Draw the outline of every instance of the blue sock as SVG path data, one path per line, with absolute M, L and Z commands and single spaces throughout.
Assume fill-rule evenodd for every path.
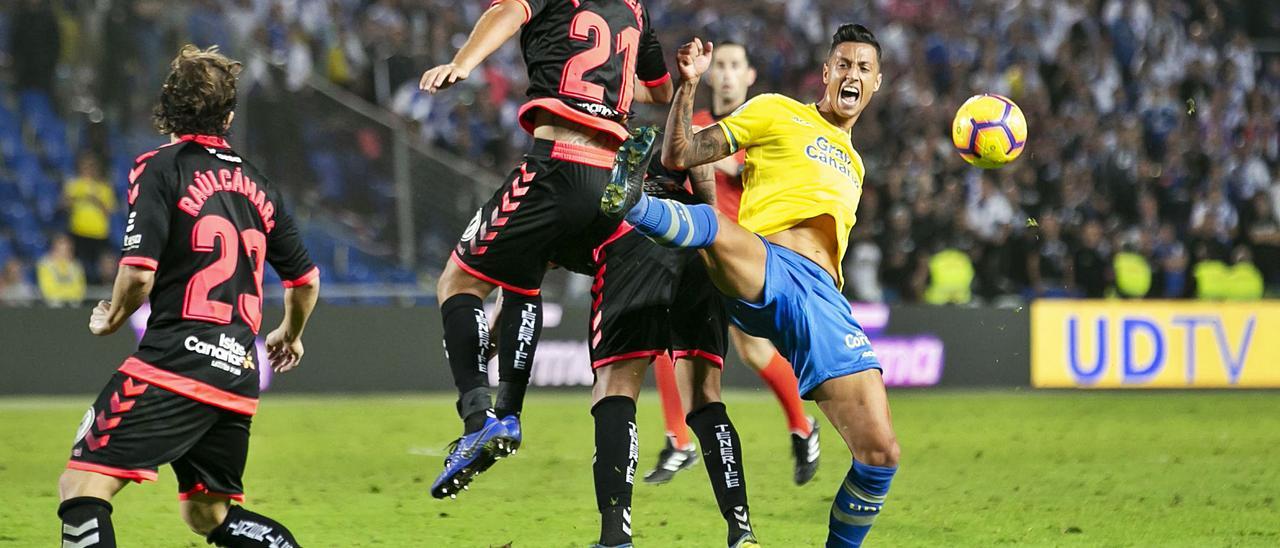
M 667 247 L 690 248 L 704 248 L 710 246 L 714 240 L 718 231 L 718 224 L 713 206 L 702 204 L 687 205 L 671 200 L 642 195 L 641 200 L 625 215 L 625 220 L 634 226 L 637 231 L 659 244 Z
M 870 529 L 875 518 L 879 514 L 897 467 L 886 467 L 870 466 L 854 460 L 852 466 L 834 500 L 830 515 L 827 548 L 838 548 L 859 547 Z

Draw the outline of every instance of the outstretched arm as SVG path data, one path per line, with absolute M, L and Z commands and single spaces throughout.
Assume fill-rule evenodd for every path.
M 519 2 L 498 2 L 481 15 L 468 39 L 450 63 L 435 67 L 425 72 L 420 80 L 419 89 L 433 93 L 446 88 L 459 81 L 467 79 L 472 70 L 515 34 L 525 22 L 526 12 Z
M 710 41 L 704 45 L 699 39 L 695 38 L 692 42 L 681 47 L 677 56 L 677 62 L 682 81 L 676 92 L 674 101 L 667 120 L 662 152 L 662 164 L 670 169 L 684 170 L 690 167 L 716 161 L 731 154 L 731 148 L 723 133 L 719 128 L 712 126 L 695 133 L 692 128 L 692 114 L 695 95 L 701 76 L 709 67 L 713 45 Z

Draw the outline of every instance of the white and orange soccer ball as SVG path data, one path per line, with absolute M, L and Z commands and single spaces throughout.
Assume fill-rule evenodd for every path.
M 1021 109 L 1008 98 L 994 94 L 981 94 L 970 98 L 960 106 L 953 121 L 952 132 L 953 144 L 961 156 L 971 164 L 984 169 L 998 168 L 1016 159 L 1025 147 L 1027 136 L 1027 122 Z

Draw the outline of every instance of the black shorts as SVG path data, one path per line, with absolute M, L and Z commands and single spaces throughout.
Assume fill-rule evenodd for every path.
M 722 367 L 727 338 L 727 318 L 720 294 L 709 279 L 704 265 L 696 250 L 664 248 L 625 226 L 595 252 L 595 278 L 592 287 L 592 307 L 589 331 L 589 344 L 593 369 L 621 360 L 656 356 L 670 351 L 674 359 L 691 356 L 707 359 Z
M 610 176 L 615 155 L 615 151 L 538 139 L 504 184 L 476 214 L 461 237 L 451 260 L 473 276 L 513 292 L 526 295 L 537 295 L 548 263 L 558 256 L 585 256 L 617 228 L 619 221 L 607 218 L 600 211 L 600 200 Z
M 185 499 L 194 492 L 243 500 L 242 477 L 247 455 L 251 417 L 198 402 L 116 372 L 85 415 L 78 432 L 67 468 L 88 471 L 133 481 L 156 480 L 159 465 L 171 464 L 178 481 L 179 499 Z

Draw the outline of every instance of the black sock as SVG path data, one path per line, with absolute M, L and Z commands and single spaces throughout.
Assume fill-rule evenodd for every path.
M 593 465 L 594 479 L 598 508 L 601 514 L 601 533 L 599 543 L 607 546 L 614 546 L 631 542 L 630 512 L 635 473 L 638 463 L 638 435 L 635 421 L 636 405 L 634 400 L 625 396 L 609 396 L 599 401 L 592 409 L 595 425 L 595 443 L 596 451 Z
M 207 536 L 207 542 L 223 548 L 298 548 L 299 544 L 288 529 L 281 524 L 267 517 L 247 510 L 240 506 L 232 505 L 224 521 Z
M 528 384 L 527 377 L 524 382 L 512 382 L 501 380 L 499 382 L 495 406 L 495 415 L 500 418 L 504 418 L 513 415 L 519 416 L 522 411 L 523 402 Z
M 496 418 L 494 411 L 491 407 L 490 395 L 487 387 L 480 387 L 463 394 L 456 403 L 459 415 L 464 419 L 464 433 L 469 434 L 481 430 L 488 418 L 492 417 Z
M 504 291 L 502 308 L 499 318 L 498 339 L 499 383 L 495 408 L 498 418 L 521 414 L 525 392 L 529 382 L 535 352 L 542 328 L 542 299 L 540 295 L 528 296 Z
M 116 548 L 116 543 L 111 519 L 112 507 L 108 501 L 94 497 L 75 497 L 62 502 L 59 506 L 57 513 L 61 519 L 61 531 L 62 547 L 102 548 Z
M 729 545 L 735 543 L 742 535 L 751 532 L 745 478 L 740 440 L 737 432 L 729 418 L 723 403 L 713 402 L 696 409 L 687 416 L 686 421 L 698 438 L 704 462 L 720 511 L 728 526 Z
M 478 430 L 479 426 L 472 429 L 472 417 L 491 408 L 492 403 L 488 388 L 487 349 L 489 342 L 489 329 L 480 298 L 470 294 L 460 294 L 449 298 L 441 305 L 445 351 L 460 397 L 458 401 L 458 414 L 466 421 L 468 433 Z M 483 425 L 483 415 L 478 422 Z

